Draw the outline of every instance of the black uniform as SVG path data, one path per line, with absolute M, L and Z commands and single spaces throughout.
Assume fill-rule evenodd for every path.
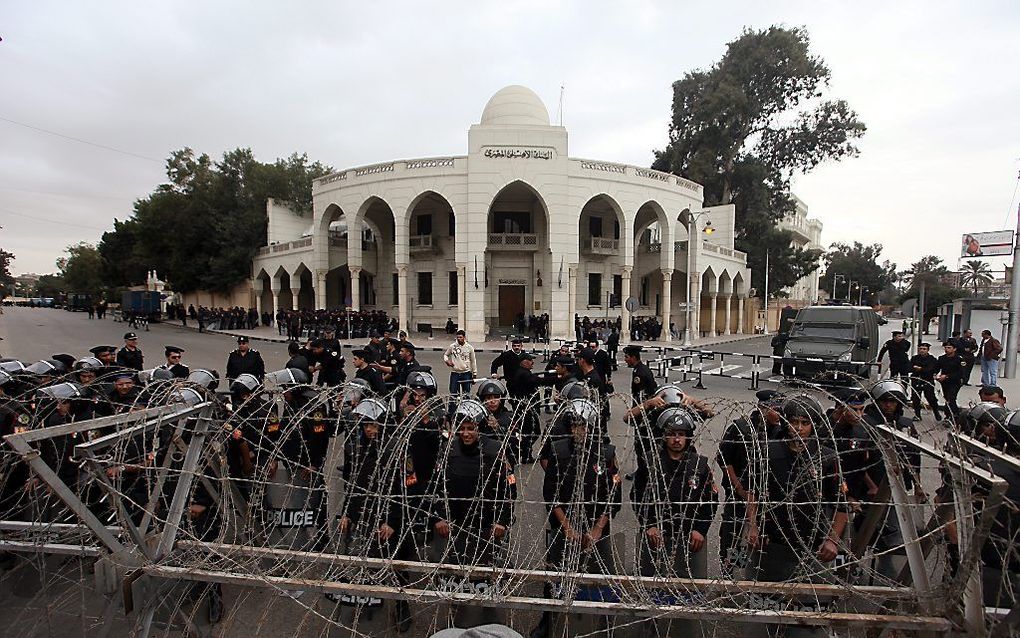
M 520 357 L 512 350 L 505 350 L 496 357 L 492 362 L 490 368 L 490 374 L 496 374 L 498 369 L 503 366 L 503 377 L 507 379 L 512 379 L 515 375 L 517 370 L 520 366 Z
M 957 353 L 961 358 L 963 363 L 962 378 L 962 384 L 969 385 L 970 376 L 974 366 L 978 349 L 977 341 L 972 337 L 961 336 L 957 341 L 959 345 Z
M 158 367 L 169 370 L 173 378 L 178 379 L 186 379 L 190 373 L 189 367 L 179 363 L 174 365 L 164 364 Z
M 356 371 L 355 377 L 364 380 L 368 382 L 373 392 L 379 395 L 386 394 L 386 387 L 381 371 L 367 366 Z
M 922 393 L 932 410 L 935 419 L 940 420 L 940 409 L 935 392 L 934 379 L 940 368 L 939 360 L 931 354 L 922 355 L 918 354 L 911 357 L 910 364 L 912 372 L 910 382 L 912 393 L 912 404 L 915 414 L 919 416 L 921 411 L 921 399 Z
M 323 353 L 316 358 L 316 363 L 320 364 L 317 381 L 318 385 L 334 387 L 339 385 L 346 380 L 346 374 L 343 368 L 344 361 L 339 351 L 328 348 L 324 348 Z
M 943 389 L 943 394 L 951 416 L 956 417 L 960 410 L 956 402 L 958 394 L 963 384 L 965 365 L 960 355 L 954 351 L 954 355 L 944 354 L 938 358 L 939 374 L 945 375 L 946 379 L 940 381 Z
M 121 366 L 139 371 L 143 369 L 143 362 L 144 358 L 141 349 L 136 348 L 132 351 L 125 346 L 119 349 L 116 356 L 116 363 Z
M 910 347 L 910 342 L 904 338 L 897 342 L 895 339 L 888 339 L 883 345 L 878 356 L 878 361 L 882 360 L 886 352 L 889 352 L 890 366 L 890 372 L 891 376 L 900 376 L 907 377 L 910 373 L 910 364 L 909 357 Z
M 635 404 L 640 404 L 654 395 L 657 389 L 657 385 L 650 369 L 644 362 L 640 361 L 633 367 L 632 374 L 631 391 Z
M 259 381 L 263 381 L 265 376 L 265 364 L 260 353 L 254 349 L 250 349 L 247 353 L 242 355 L 239 350 L 236 349 L 229 354 L 226 366 L 226 377 L 229 379 L 235 379 L 245 373 L 254 375 Z
M 716 461 L 721 471 L 721 482 L 726 498 L 720 529 L 720 558 L 724 566 L 735 565 L 738 551 L 739 533 L 743 526 L 746 516 L 746 496 L 738 495 L 726 467 L 731 466 L 734 474 L 744 490 L 748 488 L 748 468 L 761 460 L 768 441 L 769 429 L 760 411 L 753 411 L 749 417 L 741 417 L 728 426 L 720 443 Z
M 718 500 L 708 460 L 689 444 L 679 459 L 674 460 L 662 445 L 650 471 L 640 472 L 635 476 L 634 496 L 636 500 L 636 513 L 642 529 L 658 528 L 662 534 L 663 546 L 657 549 L 650 548 L 646 536 L 642 534 L 640 571 L 642 576 L 703 577 L 707 576 L 707 538 Z M 689 550 L 689 542 L 692 531 L 700 533 L 706 540 L 699 552 L 696 569 L 689 569 L 694 562 Z
M 553 442 L 551 458 L 544 477 L 543 496 L 549 508 L 549 517 L 552 539 L 549 547 L 548 562 L 561 568 L 588 571 L 610 568 L 613 564 L 611 553 L 611 522 L 606 525 L 593 553 L 582 559 L 587 565 L 563 565 L 564 558 L 573 558 L 574 553 L 565 553 L 566 539 L 552 510 L 559 506 L 573 529 L 584 534 L 593 527 L 602 516 L 615 517 L 621 506 L 621 488 L 614 447 L 590 435 L 584 445 L 577 445 L 572 437 Z M 600 558 L 593 557 L 596 552 Z
M 467 446 L 458 438 L 451 443 L 439 488 L 442 497 L 437 504 L 435 519 L 451 522 L 453 531 L 451 540 L 455 560 L 460 564 L 488 565 L 492 563 L 495 541 L 490 540 L 490 531 L 496 523 L 509 529 L 514 519 L 513 510 L 517 495 L 516 482 L 512 462 L 503 453 L 499 442 L 481 436 L 474 445 Z
M 804 442 L 805 448 L 799 452 L 793 451 L 785 440 L 775 439 L 768 443 L 765 456 L 757 460 L 758 465 L 748 475 L 748 488 L 756 494 L 762 539 L 766 541 L 757 579 L 765 581 L 779 581 L 792 579 L 801 564 L 812 560 L 830 529 L 834 508 L 844 509 L 840 490 L 841 480 L 836 453 L 813 437 Z

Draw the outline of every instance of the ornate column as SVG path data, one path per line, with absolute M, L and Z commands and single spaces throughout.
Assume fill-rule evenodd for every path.
M 717 336 L 717 318 L 718 308 L 717 306 L 718 294 L 714 292 L 710 294 L 710 336 L 713 337 Z
M 408 295 L 407 297 L 408 265 L 397 265 L 398 275 L 398 316 L 400 329 L 406 330 L 410 333 L 408 324 L 409 320 Z
M 725 311 L 724 316 L 725 321 L 724 328 L 724 335 L 732 335 L 731 324 L 731 308 L 732 302 L 736 296 L 731 293 L 725 293 L 724 296 Z
M 462 329 L 467 330 L 466 321 L 466 264 L 457 264 L 457 321 L 458 329 Z M 479 340 L 484 339 L 484 335 L 482 335 Z
M 748 299 L 742 295 L 735 295 L 737 303 L 737 334 L 744 334 L 744 307 Z
M 673 273 L 673 269 L 662 269 L 662 305 L 661 312 L 662 334 L 665 335 L 665 341 L 671 341 L 672 337 L 670 331 L 671 307 L 671 278 Z
M 259 325 L 261 325 L 262 305 L 262 295 L 264 288 L 264 283 L 262 279 L 257 276 L 253 281 L 253 288 L 255 300 L 255 307 L 256 311 L 259 316 Z
M 688 303 L 692 304 L 690 313 L 691 319 L 691 336 L 692 340 L 700 339 L 700 321 L 701 303 L 700 286 L 701 276 L 697 271 L 690 273 L 689 278 L 690 282 L 689 287 L 689 296 Z
M 355 311 L 360 311 L 360 306 L 361 302 L 360 297 L 360 275 L 363 268 L 355 266 L 356 267 L 349 267 L 350 275 L 350 279 L 351 309 Z
M 572 336 L 575 334 L 574 327 L 574 318 L 577 313 L 576 305 L 577 265 L 570 265 L 568 269 L 569 284 L 568 285 L 568 293 L 569 297 L 568 309 L 570 332 Z
M 315 289 L 316 309 L 325 309 L 327 305 L 326 286 L 326 282 L 327 270 L 323 269 L 316 270 Z
M 631 314 L 626 305 L 626 301 L 631 295 L 631 286 L 632 266 L 624 266 L 621 272 L 622 276 L 621 301 L 621 321 L 622 325 L 620 339 L 622 343 L 628 343 L 630 340 L 630 327 Z
M 273 300 L 273 307 L 271 312 L 275 322 L 275 314 L 281 309 L 279 296 L 282 289 L 282 282 L 276 277 L 272 277 L 270 284 Z
M 291 305 L 291 310 L 298 310 L 298 303 L 300 291 L 300 287 L 296 288 L 292 287 L 290 289 L 292 294 Z

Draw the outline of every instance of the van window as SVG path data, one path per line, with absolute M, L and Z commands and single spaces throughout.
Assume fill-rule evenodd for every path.
M 853 326 L 819 323 L 801 323 L 794 326 L 790 334 L 791 338 L 818 338 L 835 339 L 851 341 L 855 341 L 855 330 Z

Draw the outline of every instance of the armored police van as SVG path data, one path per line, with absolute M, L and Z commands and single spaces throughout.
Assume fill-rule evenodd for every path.
M 790 331 L 783 357 L 783 375 L 818 381 L 838 381 L 848 375 L 869 379 L 873 374 L 874 366 L 866 365 L 876 360 L 879 347 L 879 330 L 880 318 L 871 307 L 857 306 L 812 306 L 799 310 Z

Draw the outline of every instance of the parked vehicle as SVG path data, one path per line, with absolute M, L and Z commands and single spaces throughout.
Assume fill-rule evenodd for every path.
M 161 317 L 161 297 L 159 292 L 155 291 L 124 291 L 122 295 L 121 306 L 121 315 L 126 317 L 128 314 L 146 318 L 149 322 L 158 322 Z
M 874 378 L 876 366 L 870 365 L 876 360 L 879 347 L 879 317 L 872 308 L 864 306 L 827 306 L 806 307 L 799 311 L 791 328 L 783 356 L 783 371 L 786 376 L 825 382 L 837 381 L 849 374 L 857 377 Z
M 64 306 L 65 310 L 74 312 L 81 311 L 88 311 L 93 305 L 92 295 L 87 293 L 71 293 L 66 295 L 66 300 Z

